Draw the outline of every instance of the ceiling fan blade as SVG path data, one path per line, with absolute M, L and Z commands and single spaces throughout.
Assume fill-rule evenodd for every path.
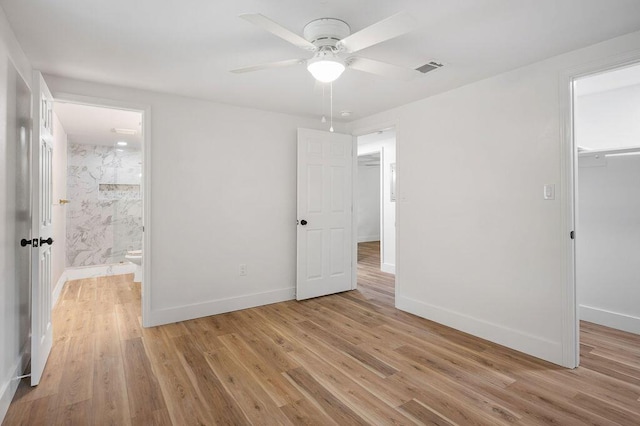
M 274 62 L 255 65 L 232 70 L 230 72 L 237 73 L 243 73 L 261 70 L 268 69 L 279 68 L 297 65 L 305 62 L 305 59 L 288 59 L 290 60 L 285 60 Z
M 346 37 L 338 42 L 337 46 L 347 52 L 352 53 L 391 39 L 407 33 L 417 27 L 417 21 L 408 13 L 403 11 L 371 25 L 357 32 Z
M 239 17 L 271 33 L 296 46 L 303 49 L 312 51 L 316 51 L 316 46 L 307 40 L 261 14 L 241 14 Z
M 410 80 L 418 76 L 419 74 L 417 70 L 402 67 L 374 60 L 358 57 L 354 57 L 347 60 L 348 67 L 353 69 L 399 80 Z

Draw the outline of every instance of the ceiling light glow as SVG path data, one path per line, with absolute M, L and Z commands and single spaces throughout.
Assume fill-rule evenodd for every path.
M 328 51 L 320 51 L 313 58 L 308 61 L 307 69 L 313 76 L 317 80 L 324 83 L 329 83 L 335 81 L 344 72 L 345 68 L 344 62 L 335 56 L 334 52 Z
M 119 134 L 130 135 L 136 135 L 137 133 L 138 132 L 134 129 L 120 128 L 112 128 L 112 132 Z

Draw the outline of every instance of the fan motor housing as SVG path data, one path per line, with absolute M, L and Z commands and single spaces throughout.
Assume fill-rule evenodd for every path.
M 305 26 L 303 32 L 304 38 L 319 48 L 323 46 L 328 46 L 335 47 L 337 42 L 352 34 L 349 25 L 345 22 L 341 20 L 333 18 L 322 18 L 310 22 Z

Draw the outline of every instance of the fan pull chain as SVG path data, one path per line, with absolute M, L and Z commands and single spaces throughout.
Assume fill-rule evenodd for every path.
M 333 84 L 331 81 L 330 86 L 330 127 L 329 131 L 332 132 L 334 132 L 333 123 Z
M 322 112 L 321 123 L 326 123 L 325 110 L 325 86 L 326 85 L 322 84 Z

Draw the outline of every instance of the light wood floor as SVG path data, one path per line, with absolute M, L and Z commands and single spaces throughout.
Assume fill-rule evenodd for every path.
M 376 244 L 363 244 L 359 259 L 359 290 L 302 302 L 293 301 L 147 329 L 140 328 L 140 291 L 130 275 L 68 282 L 55 311 L 55 343 L 41 384 L 33 389 L 22 383 L 5 419 L 5 425 L 74 424 L 152 425 L 271 424 L 409 424 L 464 425 L 535 424 L 576 425 L 640 424 L 640 337 L 583 322 L 581 329 L 582 367 L 567 370 L 396 310 L 393 306 L 392 276 L 379 272 Z

